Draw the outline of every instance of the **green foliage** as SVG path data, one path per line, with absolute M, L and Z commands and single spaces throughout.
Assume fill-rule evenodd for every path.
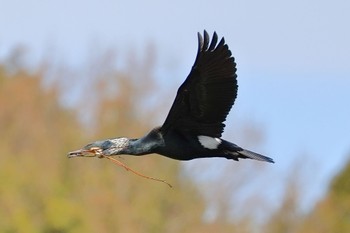
M 336 176 L 333 181 L 331 185 L 330 192 L 331 190 L 332 195 L 336 196 L 337 198 L 344 199 L 349 199 L 350 193 L 350 161 L 343 170 L 343 171 Z
M 324 233 L 333 232 L 350 232 L 350 175 L 350 162 L 349 162 L 344 168 L 332 181 L 328 192 L 324 199 L 319 202 L 311 213 L 307 216 L 305 220 L 302 228 L 300 232 L 326 232 Z

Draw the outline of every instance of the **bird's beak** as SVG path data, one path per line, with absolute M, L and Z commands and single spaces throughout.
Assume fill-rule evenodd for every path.
M 79 157 L 90 157 L 101 156 L 100 148 L 93 148 L 89 149 L 81 149 L 74 151 L 68 153 L 67 156 L 68 158 Z

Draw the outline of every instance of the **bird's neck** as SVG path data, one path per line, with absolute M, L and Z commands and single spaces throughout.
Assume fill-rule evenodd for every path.
M 143 137 L 138 139 L 129 139 L 129 143 L 128 146 L 124 152 L 127 154 L 136 155 L 142 155 L 151 153 L 155 153 L 157 148 L 161 147 L 165 144 L 164 143 L 163 139 L 160 133 L 157 131 L 152 130 L 152 131 Z

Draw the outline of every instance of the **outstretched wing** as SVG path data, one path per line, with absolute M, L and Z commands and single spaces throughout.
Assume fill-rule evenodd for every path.
M 223 123 L 232 106 L 237 95 L 236 65 L 230 51 L 223 37 L 217 45 L 218 38 L 215 31 L 211 42 L 210 41 L 208 33 L 204 30 L 204 41 L 200 33 L 198 33 L 198 41 L 199 43 L 197 57 L 190 73 L 187 78 L 178 90 L 177 95 L 168 115 L 160 130 L 165 134 L 170 130 L 176 130 L 182 132 L 188 132 L 199 135 L 206 135 L 214 137 L 220 137 L 225 126 Z

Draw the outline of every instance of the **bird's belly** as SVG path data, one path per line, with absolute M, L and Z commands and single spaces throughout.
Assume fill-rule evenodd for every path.
M 173 159 L 180 160 L 185 160 L 183 161 L 199 158 L 212 157 L 219 156 L 220 152 L 216 150 L 211 150 L 203 148 L 199 143 L 193 143 L 184 142 L 180 143 L 168 144 L 167 145 L 166 147 L 158 148 L 155 152 L 159 154 Z

